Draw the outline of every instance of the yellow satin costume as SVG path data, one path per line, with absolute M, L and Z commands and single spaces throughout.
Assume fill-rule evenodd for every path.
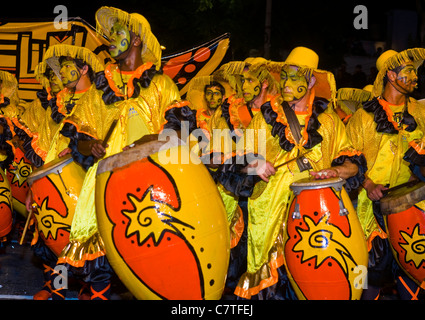
M 152 62 L 147 62 L 132 72 L 121 72 L 116 64 L 110 64 L 105 67 L 105 76 L 111 89 L 115 92 L 116 96 L 124 99 L 109 105 L 90 103 L 81 108 L 77 108 L 65 122 L 74 125 L 77 131 L 98 140 L 103 140 L 114 119 L 119 119 L 109 139 L 105 157 L 121 152 L 122 148 L 132 143 L 145 135 L 158 133 L 165 121 L 164 114 L 168 106 L 175 100 L 180 100 L 180 94 L 174 82 L 166 75 L 156 74 L 147 88 L 140 87 L 140 94 L 135 98 L 128 98 L 133 95 L 134 89 L 132 78 L 140 76 L 146 70 L 152 67 Z M 106 254 L 98 230 L 95 206 L 95 180 L 98 162 L 94 162 L 87 172 L 76 208 L 70 236 L 70 243 L 63 251 L 58 262 L 65 262 L 77 267 L 83 266 L 86 260 L 92 260 Z
M 290 183 L 310 175 L 308 171 L 300 172 L 296 162 L 292 161 L 282 167 L 278 168 L 275 175 L 269 177 L 269 183 L 261 181 L 256 184 L 252 195 L 248 200 L 249 221 L 248 230 L 248 264 L 247 271 L 240 279 L 235 292 L 238 296 L 249 299 L 253 295 L 258 294 L 260 290 L 264 289 L 278 282 L 277 269 L 284 264 L 283 247 L 283 232 L 287 215 L 287 207 L 292 194 Z M 299 144 L 295 143 L 286 118 L 281 105 L 282 98 L 279 94 L 270 101 L 270 106 L 277 115 L 276 121 L 286 126 L 285 138 L 296 146 L 290 151 L 285 151 L 280 145 L 280 137 L 272 135 L 272 125 L 267 123 L 262 112 L 256 114 L 246 131 L 254 129 L 255 134 L 247 138 L 246 153 L 260 154 L 275 167 L 297 156 L 298 150 L 303 153 L 307 150 L 303 147 L 309 138 L 305 125 L 312 115 L 312 100 L 310 100 L 307 112 L 295 112 L 301 127 L 302 138 Z M 332 108 L 328 106 L 326 110 L 319 114 L 317 118 L 321 125 L 316 131 L 323 137 L 322 141 L 313 146 L 305 157 L 309 160 L 313 170 L 316 171 L 331 167 L 332 161 L 341 156 L 359 156 L 359 152 L 353 148 L 347 136 L 344 125 Z M 265 137 L 265 141 L 261 141 L 259 137 Z
M 355 148 L 362 151 L 366 158 L 368 166 L 368 170 L 365 175 L 376 184 L 381 184 L 385 186 L 393 187 L 408 181 L 412 174 L 409 168 L 409 163 L 402 158 L 412 142 L 421 138 L 423 134 L 422 130 L 424 122 L 423 106 L 412 98 L 409 98 L 408 111 L 414 118 L 417 124 L 416 130 L 410 132 L 406 131 L 406 124 L 400 127 L 394 117 L 397 113 L 402 112 L 404 108 L 404 104 L 399 106 L 391 105 L 379 97 L 378 100 L 386 114 L 388 120 L 394 127 L 397 131 L 397 134 L 392 134 L 377 132 L 377 124 L 374 120 L 375 114 L 371 112 L 366 111 L 362 108 L 356 111 L 350 120 L 347 125 L 347 133 L 351 140 Z M 368 249 L 372 249 L 372 241 L 377 235 L 384 239 L 387 237 L 386 233 L 380 228 L 373 214 L 372 201 L 368 198 L 366 189 L 362 188 L 358 197 L 357 212 L 368 242 Z M 422 202 L 417 205 L 424 210 L 425 206 L 425 202 Z

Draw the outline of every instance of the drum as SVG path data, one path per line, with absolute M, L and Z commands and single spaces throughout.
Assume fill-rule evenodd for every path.
M 23 152 L 20 148 L 15 148 L 14 160 L 7 169 L 7 177 L 10 184 L 11 188 L 13 203 L 13 209 L 23 216 L 26 217 L 28 213 L 27 212 L 25 204 L 26 198 L 29 188 L 28 184 L 27 179 L 30 174 L 32 170 L 31 163 L 25 156 Z
M 69 236 L 74 213 L 86 172 L 80 165 L 74 162 L 70 154 L 64 157 L 54 160 L 38 168 L 31 173 L 27 180 L 31 188 L 33 195 L 33 200 L 37 207 L 34 213 L 37 221 L 37 225 L 40 236 L 47 246 L 58 256 L 69 241 Z
M 7 178 L 2 169 L 0 169 L 0 238 L 7 236 L 11 230 L 12 226 L 12 201 L 11 190 L 10 185 Z
M 321 180 L 313 180 L 308 178 L 294 182 L 291 186 L 293 196 L 287 220 L 284 243 L 284 254 L 290 280 L 299 299 L 316 300 L 359 300 L 367 281 L 368 252 L 365 237 L 355 211 L 347 193 L 343 187 L 345 180 L 338 178 L 333 178 Z
M 392 249 L 393 255 L 400 267 L 404 270 L 406 274 L 420 286 L 425 289 L 425 211 L 424 213 L 425 203 L 418 203 L 425 199 L 425 183 L 421 182 L 411 186 L 407 186 L 390 192 L 385 197 L 381 199 L 380 204 L 387 230 L 388 238 Z
M 226 213 L 220 196 L 216 186 L 204 165 L 200 162 L 196 164 L 187 159 L 190 152 L 188 147 L 175 145 L 165 151 L 164 142 L 152 141 L 106 158 L 99 162 L 96 179 L 96 208 L 99 231 L 105 244 L 108 260 L 120 279 L 137 299 L 169 299 L 173 300 L 220 299 L 224 288 L 230 252 L 230 239 Z

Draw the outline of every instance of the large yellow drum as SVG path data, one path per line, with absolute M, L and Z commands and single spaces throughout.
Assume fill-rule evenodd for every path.
M 37 206 L 35 214 L 39 235 L 48 247 L 58 256 L 69 241 L 70 230 L 76 206 L 86 172 L 80 165 L 73 161 L 71 154 L 64 157 L 54 160 L 33 171 L 27 180 L 31 188 L 33 195 L 33 200 Z
M 306 179 L 295 182 L 291 185 L 294 195 L 287 219 L 285 244 L 284 249 L 286 262 L 291 282 L 299 299 L 318 300 L 355 300 L 360 299 L 363 287 L 366 285 L 367 277 L 368 253 L 364 234 L 355 211 L 347 193 L 343 187 L 344 180 L 340 178 L 330 178 L 332 179 L 316 180 Z
M 188 147 L 176 146 L 166 150 L 162 150 L 164 142 L 153 141 L 112 156 L 99 162 L 96 180 L 96 208 L 99 230 L 104 241 L 109 262 L 121 280 L 137 299 L 178 299 L 185 300 L 208 299 L 220 299 L 223 292 L 229 259 L 230 245 L 229 230 L 224 206 L 215 184 L 202 163 L 195 164 L 190 161 Z

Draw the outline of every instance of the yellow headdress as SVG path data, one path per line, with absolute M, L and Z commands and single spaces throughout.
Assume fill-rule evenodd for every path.
M 204 96 L 204 92 L 205 86 L 210 85 L 214 82 L 220 83 L 225 89 L 225 93 L 223 97 L 223 100 L 231 95 L 234 91 L 228 83 L 222 78 L 216 75 L 212 75 L 208 76 L 201 76 L 193 78 L 190 83 L 186 97 L 188 101 L 190 101 L 192 105 L 195 109 L 206 108 L 206 102 Z
M 18 89 L 18 83 L 16 77 L 10 73 L 9 72 L 0 70 L 1 93 L 4 96 L 10 99 L 11 103 L 16 105 L 19 104 Z
M 242 95 L 242 89 L 241 76 L 246 68 L 258 79 L 261 84 L 264 80 L 268 80 L 268 92 L 272 94 L 278 93 L 279 84 L 267 68 L 268 60 L 260 57 L 250 57 L 242 61 L 232 61 L 225 64 L 213 74 L 224 79 L 226 79 L 232 88 L 236 91 L 238 95 Z
M 132 13 L 130 14 L 117 8 L 104 6 L 97 10 L 95 17 L 96 17 L 96 29 L 99 34 L 109 37 L 112 26 L 118 21 L 128 26 L 129 30 L 139 36 L 142 42 L 142 58 L 144 62 L 151 62 L 155 64 L 157 70 L 160 69 L 162 53 L 161 47 L 157 39 L 151 31 L 149 22 L 141 15 L 137 13 Z
M 412 62 L 416 70 L 422 64 L 425 59 L 425 49 L 421 48 L 413 48 L 411 49 L 407 49 L 398 53 L 397 51 L 391 49 L 384 52 L 379 56 L 376 62 L 376 66 L 378 70 L 378 74 L 375 80 L 373 89 L 372 94 L 374 97 L 379 96 L 383 93 L 384 87 L 384 79 L 386 75 L 387 71 L 391 70 L 407 62 Z
M 312 50 L 305 47 L 295 47 L 290 53 L 284 62 L 269 62 L 269 70 L 273 73 L 278 73 L 280 78 L 281 69 L 285 66 L 291 65 L 299 68 L 298 72 L 304 75 L 309 79 L 313 74 L 316 79 L 316 82 L 314 86 L 316 96 L 332 101 L 336 98 L 336 85 L 333 73 L 323 70 L 318 69 L 319 56 Z
M 95 73 L 99 72 L 104 70 L 104 66 L 96 54 L 95 54 L 89 49 L 82 47 L 72 45 L 64 44 L 59 44 L 50 46 L 44 55 L 42 60 L 47 63 L 42 63 L 38 65 L 36 70 L 36 74 L 40 75 L 45 73 L 47 65 L 59 76 L 60 67 L 59 58 L 62 57 L 69 57 L 73 59 L 80 59 L 89 65 L 90 65 L 94 72 Z
M 336 99 L 339 100 L 358 102 L 362 103 L 367 101 L 370 100 L 372 93 L 371 95 L 371 90 L 370 90 L 371 85 L 368 85 L 369 87 L 361 89 L 357 88 L 342 88 L 338 89 Z

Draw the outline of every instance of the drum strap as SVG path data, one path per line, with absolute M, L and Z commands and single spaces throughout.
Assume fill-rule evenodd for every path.
M 289 126 L 296 143 L 298 144 L 300 141 L 302 137 L 301 132 L 301 127 L 294 111 L 285 100 L 282 104 L 283 110 L 287 119 Z M 312 167 L 308 160 L 308 159 L 303 156 L 296 160 L 298 166 L 301 172 L 312 169 Z M 297 158 L 300 154 L 300 150 L 298 150 L 297 154 Z

